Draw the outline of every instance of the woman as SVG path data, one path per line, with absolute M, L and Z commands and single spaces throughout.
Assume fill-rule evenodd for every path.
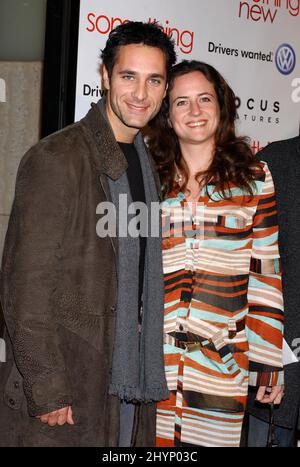
M 282 333 L 283 311 L 279 254 L 277 240 L 278 231 L 274 190 L 271 175 L 265 163 L 257 163 L 246 141 L 236 136 L 234 123 L 236 115 L 235 96 L 226 82 L 213 67 L 198 61 L 184 61 L 173 68 L 165 105 L 154 123 L 155 131 L 150 143 L 150 149 L 155 157 L 163 188 L 163 259 L 165 286 L 165 368 L 170 394 L 169 400 L 157 404 L 157 446 L 239 446 L 241 430 L 249 385 L 258 386 L 257 399 L 263 403 L 280 403 L 283 392 L 282 349 Z

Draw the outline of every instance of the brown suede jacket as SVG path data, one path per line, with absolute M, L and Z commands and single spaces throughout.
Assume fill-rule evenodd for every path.
M 96 225 L 99 217 L 96 213 L 97 204 L 110 199 L 107 177 L 118 179 L 127 168 L 127 162 L 116 141 L 110 127 L 95 104 L 86 116 L 80 121 L 42 140 L 24 156 L 18 172 L 15 197 L 5 244 L 1 275 L 1 298 L 6 327 L 4 335 L 7 343 L 7 363 L 0 364 L 0 446 L 116 446 L 118 442 L 119 422 L 119 399 L 108 394 L 114 340 L 117 287 L 116 265 L 117 253 L 117 238 L 99 238 L 96 233 Z M 136 415 L 133 446 L 152 446 L 155 438 L 155 405 L 141 406 Z M 72 404 L 75 426 L 48 427 L 34 417 Z

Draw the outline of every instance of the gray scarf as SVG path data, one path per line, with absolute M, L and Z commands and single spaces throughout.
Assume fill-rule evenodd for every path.
M 118 396 L 121 400 L 147 402 L 159 401 L 168 398 L 169 394 L 165 377 L 163 357 L 163 279 L 161 249 L 161 237 L 152 237 L 148 235 L 145 260 L 143 299 L 143 317 L 140 334 L 138 330 L 139 242 L 139 238 L 125 237 L 118 237 L 118 296 L 116 325 L 111 382 L 108 393 Z M 148 208 L 148 227 L 150 231 L 151 221 L 151 202 L 159 202 L 159 199 L 148 154 L 141 133 L 136 138 L 134 143 L 140 159 L 145 190 L 146 203 Z M 128 180 L 126 172 L 116 181 L 108 179 L 112 200 L 116 208 L 117 218 L 119 218 L 119 194 L 127 194 L 128 205 L 132 202 Z M 104 106 L 102 100 L 101 110 L 104 114 Z

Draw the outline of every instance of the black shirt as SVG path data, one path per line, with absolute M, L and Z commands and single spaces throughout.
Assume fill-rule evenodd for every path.
M 118 142 L 119 145 L 128 163 L 127 175 L 132 199 L 133 202 L 141 202 L 146 203 L 144 184 L 140 160 L 137 152 L 135 148 L 134 144 L 122 143 Z M 139 309 L 141 308 L 142 300 L 143 285 L 144 273 L 145 257 L 146 245 L 146 237 L 140 236 L 140 247 L 139 270 Z M 135 213 L 138 214 L 139 212 Z

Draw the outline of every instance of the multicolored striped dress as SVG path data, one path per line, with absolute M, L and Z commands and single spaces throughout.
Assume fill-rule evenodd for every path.
M 223 200 L 213 183 L 201 192 L 196 212 L 193 216 L 178 186 L 164 202 L 162 207 L 163 233 L 163 257 L 165 298 L 164 345 L 166 377 L 170 391 L 170 398 L 157 405 L 157 446 L 185 446 L 238 447 L 249 385 L 283 385 L 282 352 L 283 311 L 276 203 L 272 178 L 266 163 L 260 163 L 256 173 L 254 196 L 251 200 L 240 188 L 231 185 L 232 199 Z

